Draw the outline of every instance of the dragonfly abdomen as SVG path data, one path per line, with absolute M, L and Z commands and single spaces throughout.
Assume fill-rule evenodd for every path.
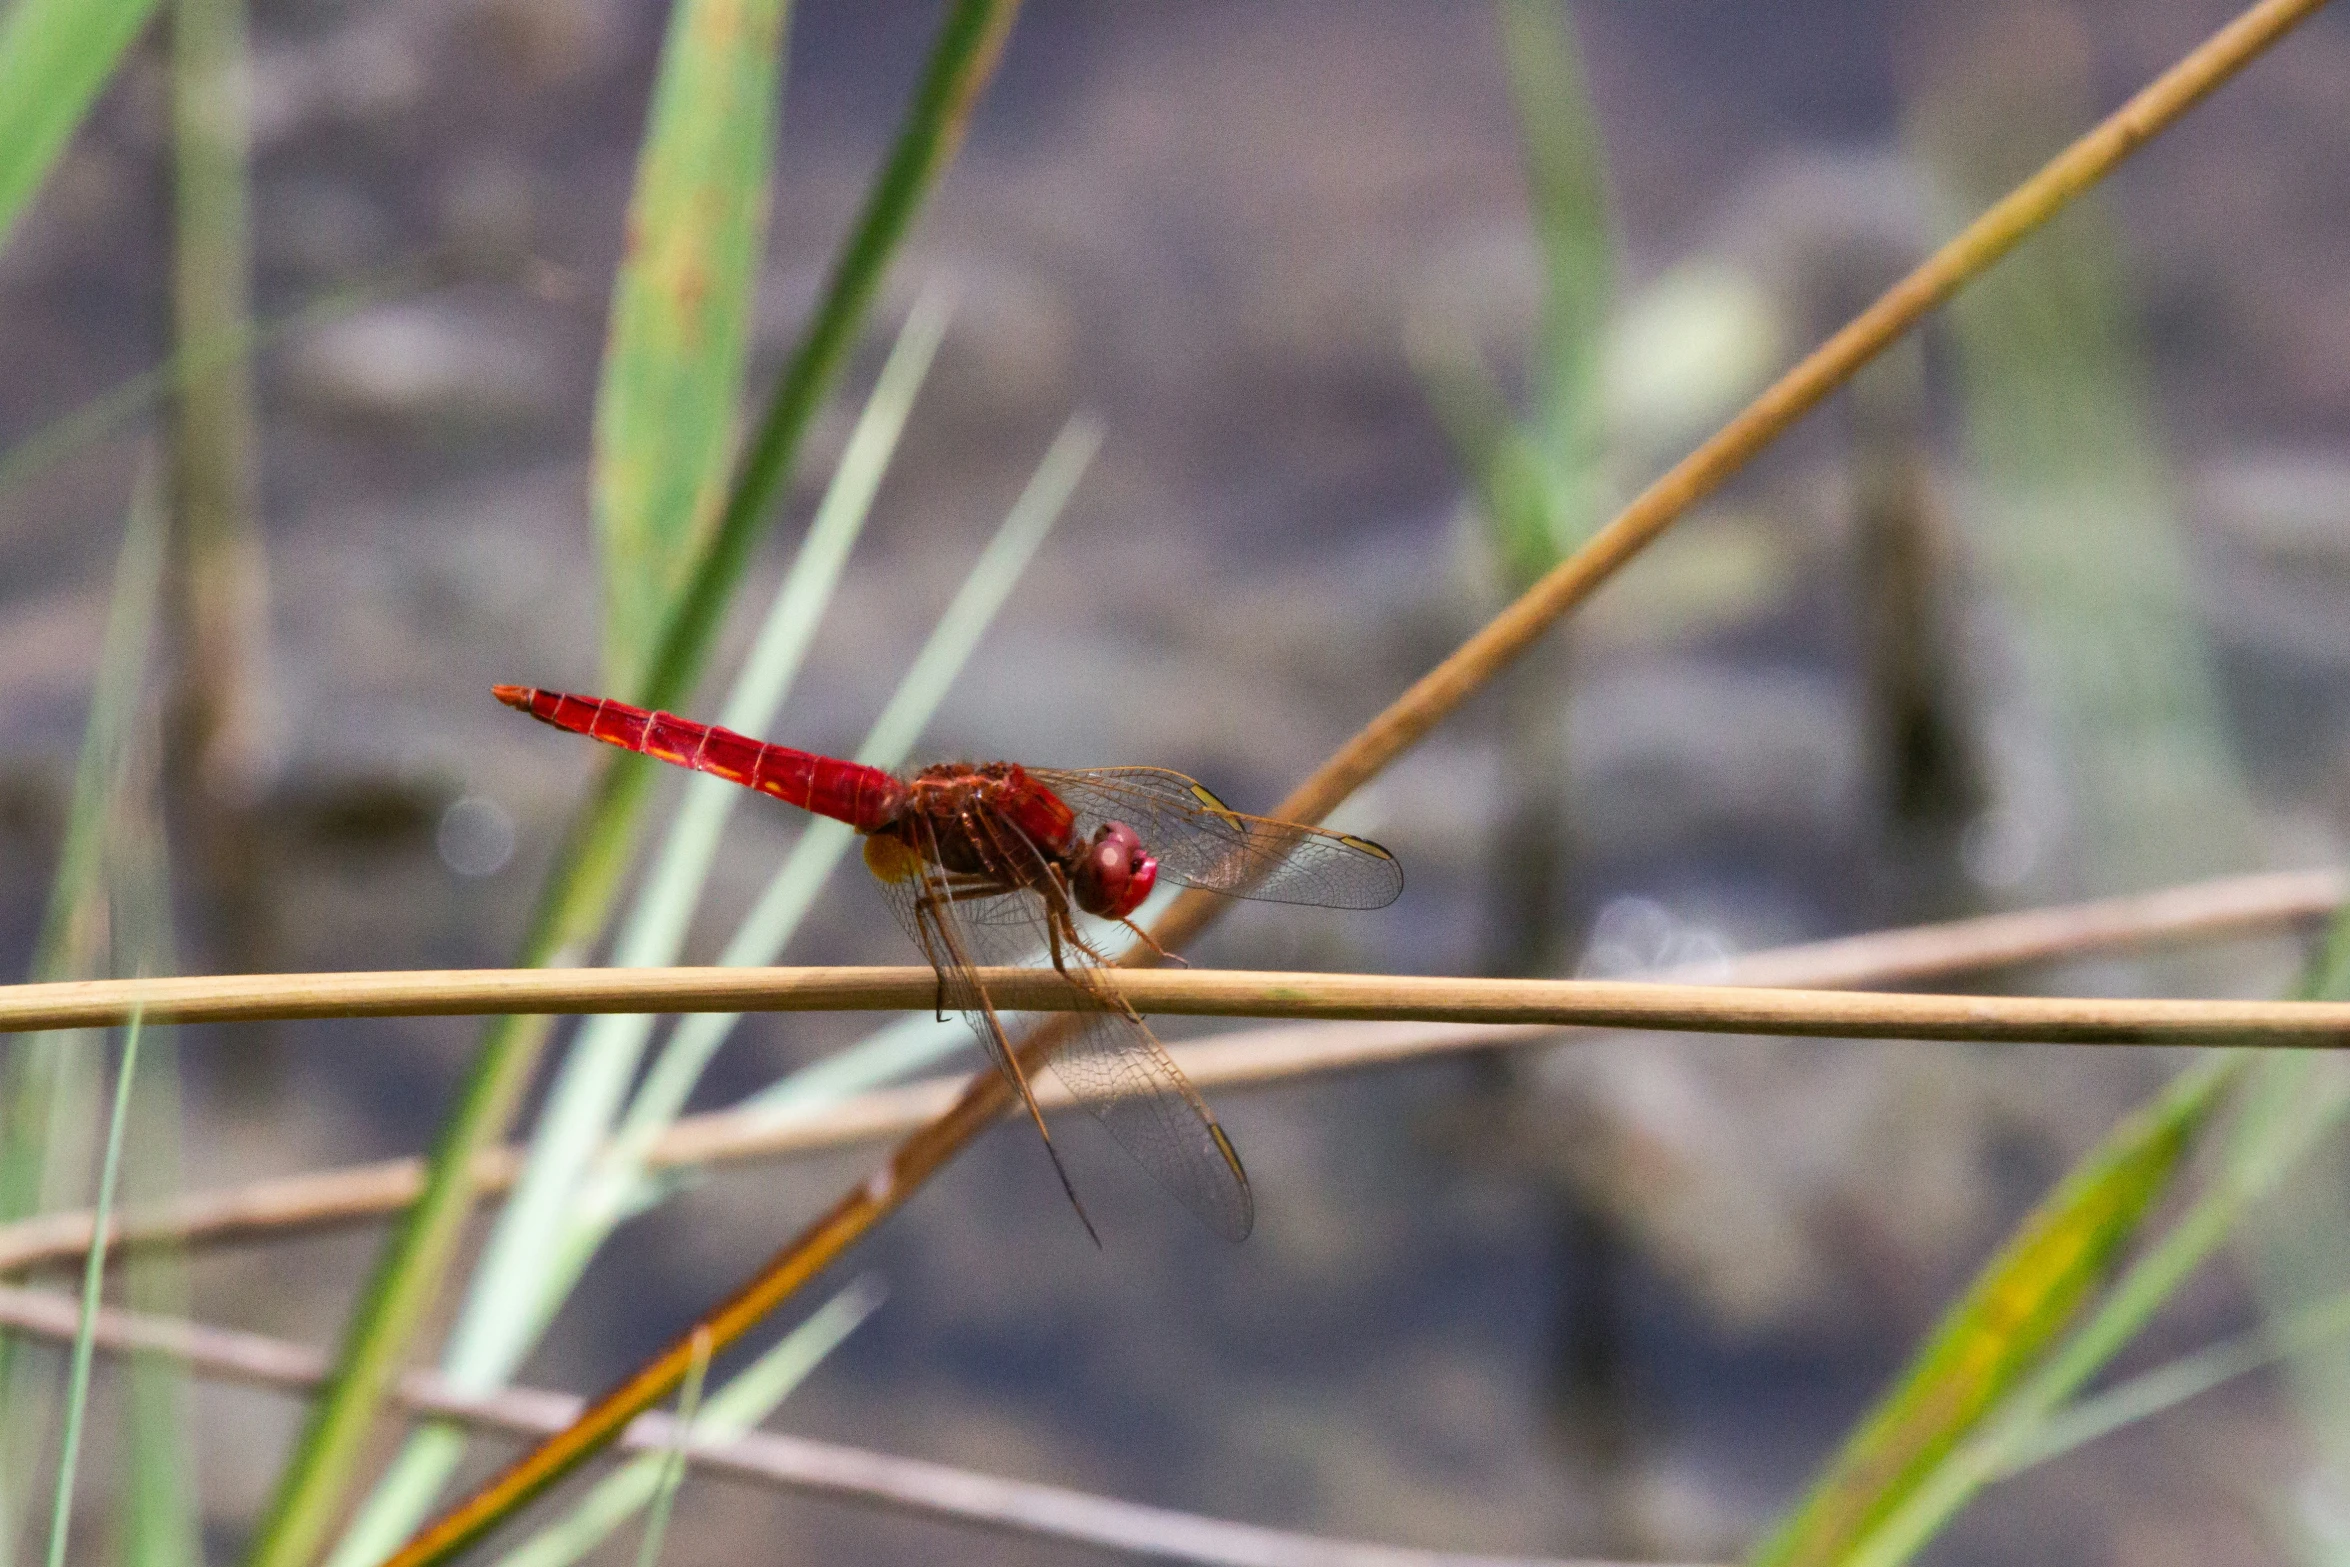
M 612 700 L 512 686 L 496 686 L 493 693 L 502 702 L 563 730 L 584 734 L 620 748 L 712 774 L 869 833 L 894 822 L 903 807 L 904 785 L 883 770 L 760 741 L 734 731 Z

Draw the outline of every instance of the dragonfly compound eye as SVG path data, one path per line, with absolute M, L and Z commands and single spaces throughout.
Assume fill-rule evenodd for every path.
M 1074 892 L 1079 906 L 1087 912 L 1109 919 L 1123 919 L 1140 906 L 1154 887 L 1158 864 L 1145 849 L 1134 829 L 1122 822 L 1109 822 L 1100 827 L 1085 848 L 1073 874 Z

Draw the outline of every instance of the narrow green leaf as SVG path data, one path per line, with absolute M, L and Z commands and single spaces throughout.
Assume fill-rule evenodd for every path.
M 93 1206 L 94 1239 L 86 1259 L 79 1319 L 72 1354 L 65 1417 L 65 1432 L 57 1470 L 46 1567 L 64 1567 L 70 1528 L 73 1494 L 94 1354 L 94 1329 L 103 1287 L 107 1229 L 112 1212 L 138 1050 L 141 1020 L 134 1010 L 127 1027 L 107 1131 L 96 1200 Z
M 1968 552 L 1995 590 L 2073 800 L 2064 863 L 2046 860 L 2075 894 L 2151 885 L 2262 863 L 2269 846 L 2233 750 L 2218 661 L 2204 633 L 2192 541 L 2156 411 L 2149 359 L 2118 227 L 2101 193 L 2087 193 L 2059 220 L 1951 300 L 1946 327 L 1969 465 Z M 2035 166 L 2063 127 L 2080 119 L 2095 90 L 2084 61 L 2063 50 L 2016 55 L 2008 29 L 1986 16 L 1935 73 L 1938 85 L 1914 115 L 1915 141 L 1935 181 L 1965 202 L 1996 197 L 2012 170 Z M 2019 883 L 2018 896 L 2059 878 Z
M 955 0 L 941 19 L 939 34 L 900 135 L 832 271 L 826 289 L 748 447 L 712 539 L 670 614 L 638 694 L 639 706 L 670 707 L 692 688 L 751 550 L 787 485 L 805 431 L 832 386 L 867 317 L 875 293 L 922 200 L 958 147 L 980 92 L 991 77 L 1018 8 L 1017 0 Z M 614 771 L 640 774 L 643 768 L 623 766 Z
M 807 424 L 834 383 L 892 256 L 933 181 L 959 146 L 969 112 L 994 69 L 1016 0 L 956 0 L 942 18 L 936 44 L 887 165 L 877 179 L 749 449 L 713 539 L 700 556 L 636 696 L 642 706 L 674 707 L 693 686 L 747 561 L 789 479 Z M 508 1017 L 492 1023 L 428 1158 L 425 1188 L 389 1238 L 355 1310 L 331 1382 L 316 1402 L 249 1557 L 250 1567 L 304 1567 L 331 1527 L 385 1391 L 441 1285 L 471 1204 L 473 1161 L 505 1133 L 551 1025 L 545 1017 Z M 607 762 L 560 850 L 520 955 L 530 966 L 579 955 L 602 927 L 625 869 L 652 772 L 642 757 Z
M 1803 1500 L 1749 1558 L 1758 1567 L 1845 1561 L 2043 1356 L 2084 1305 L 2169 1184 L 2236 1076 L 2236 1057 L 2220 1056 L 2188 1071 L 2154 1102 L 2124 1121 L 2040 1204 L 1954 1305 L 1893 1388 L 1826 1467 Z
M 1484 359 L 1465 335 L 1433 321 L 1418 321 L 1406 335 L 1407 354 L 1475 498 L 1506 579 L 1514 585 L 1534 581 L 1559 559 L 1556 541 L 1565 528 L 1558 513 L 1566 487 L 1533 437 L 1518 423 Z
M 604 676 L 607 689 L 632 689 L 667 609 L 714 523 L 734 428 L 758 265 L 763 252 L 788 0 L 681 0 L 672 10 L 627 221 L 627 244 L 615 283 L 595 424 L 590 490 L 604 585 Z
M 1998 1479 L 2061 1456 L 2117 1430 L 2152 1417 L 2236 1379 L 2306 1351 L 2328 1346 L 2350 1336 L 2350 1293 L 2344 1293 L 2302 1309 L 2287 1320 L 2195 1351 L 2054 1413 L 2014 1443 L 1999 1466 Z
M 4 247 L 15 223 L 52 168 L 90 106 L 152 14 L 157 0 L 17 0 L 0 19 L 0 247 Z
M 188 1373 L 181 1361 L 153 1352 L 135 1352 L 127 1358 L 125 1413 L 128 1477 L 120 1498 L 119 1558 L 126 1567 L 203 1567 L 202 1511 L 193 1468 L 198 1450 Z M 179 1178 L 181 1097 L 176 1047 L 169 1029 L 150 1028 L 142 1046 L 131 1114 L 131 1147 L 123 1177 L 123 1203 L 135 1207 L 145 1193 L 157 1201 L 186 1189 Z M 138 1248 L 123 1263 L 125 1290 L 131 1308 L 150 1315 L 186 1318 L 191 1303 L 186 1260 L 177 1250 Z
M 1571 16 L 1559 0 L 1498 0 L 1498 19 L 1525 164 L 1530 207 L 1544 265 L 1545 303 L 1536 391 L 1538 444 L 1562 476 L 1594 472 L 1604 453 L 1600 366 L 1614 284 L 1614 259 L 1603 143 L 1584 75 Z M 1561 552 L 1577 545 L 1598 520 L 1586 505 L 1557 520 L 1569 530 L 1552 541 Z
M 112 936 L 106 883 L 108 823 L 118 812 L 154 629 L 159 618 L 165 556 L 166 526 L 158 464 L 141 461 L 116 567 L 100 658 L 56 872 L 31 972 L 36 980 L 86 979 L 106 971 Z M 82 1199 L 99 1103 L 93 1060 L 104 1035 L 84 1031 L 44 1033 L 10 1040 L 0 1081 L 0 1216 L 16 1217 Z M 32 1456 L 46 1450 L 56 1382 L 46 1363 L 19 1353 L 16 1341 L 0 1334 L 0 1530 L 0 1559 L 9 1556 L 31 1499 L 26 1490 Z
M 131 1353 L 124 1368 L 128 1472 L 118 1500 L 117 1557 L 126 1567 L 203 1567 L 202 1519 L 193 1466 L 197 1450 L 187 1367 L 170 1356 L 145 1351 Z M 105 855 L 113 955 L 110 971 L 118 976 L 178 972 L 172 921 L 170 864 L 163 816 L 162 743 L 157 703 L 143 704 L 138 738 L 129 749 L 115 795 Z M 162 1202 L 183 1193 L 181 1088 L 175 1030 L 151 1025 L 143 1031 L 131 1104 L 119 1201 L 123 1207 Z M 125 1294 L 133 1310 L 184 1319 L 191 1310 L 186 1258 L 178 1248 L 136 1248 L 121 1264 Z
M 696 1335 L 694 1356 L 678 1394 L 675 1440 L 659 1458 L 653 1493 L 637 1557 L 637 1567 L 657 1567 L 677 1494 L 686 1471 L 686 1450 L 693 1439 L 709 1362 L 709 1335 L 706 1330 Z
M 2350 1111 L 2350 1094 L 2308 1080 L 2301 1068 L 2315 1063 L 2310 1053 L 2215 1052 L 2165 1097 L 2198 1087 L 2199 1076 L 2236 1089 L 2238 1108 L 2221 1174 L 2180 1219 L 2140 1255 L 2087 1318 L 2026 1382 L 2012 1390 L 1997 1413 L 1945 1456 L 1851 1552 L 1846 1567 L 1893 1567 L 1915 1555 L 1979 1489 L 2010 1470 L 2066 1403 L 2118 1354 L 2239 1227 L 2247 1214 Z

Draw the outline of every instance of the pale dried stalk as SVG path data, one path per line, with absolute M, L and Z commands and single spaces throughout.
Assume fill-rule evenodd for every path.
M 1731 957 L 1705 977 L 1724 985 L 1879 986 L 2160 943 L 2256 934 L 2285 923 L 2326 916 L 2344 900 L 2346 878 L 2335 870 L 2312 870 L 2217 879 L 2136 895 L 1835 939 Z M 407 1205 L 422 1187 L 422 1160 L 405 1158 L 257 1182 L 222 1192 L 189 1195 L 145 1212 L 122 1215 L 110 1228 L 110 1248 L 203 1244 L 285 1235 L 382 1217 Z M 1294 1026 L 1249 1030 L 1173 1051 L 1187 1076 L 1201 1089 L 1242 1087 L 1416 1059 L 1452 1051 L 1556 1040 L 1562 1031 L 1547 1026 L 1396 1023 Z M 663 1168 L 785 1156 L 903 1135 L 949 1108 L 967 1080 L 955 1077 L 862 1094 L 828 1107 L 717 1112 L 681 1119 L 649 1150 L 648 1164 Z M 78 1259 L 91 1243 L 91 1214 L 85 1210 L 43 1215 L 0 1228 L 0 1274 Z M 523 1150 L 507 1146 L 484 1155 L 475 1168 L 476 1187 L 485 1194 L 507 1190 L 519 1172 Z M 1056 1078 L 1035 1085 L 1048 1112 L 1070 1103 Z
M 972 974 L 1002 1011 L 1059 1013 L 1128 1007 L 1143 1014 L 1561 1025 L 1798 1036 L 2069 1044 L 2199 1044 L 2331 1048 L 2350 1041 L 2350 1002 L 1927 995 L 1616 981 L 1185 969 L 1097 971 L 1082 987 L 1050 969 L 982 968 Z M 327 974 L 155 982 L 100 982 L 19 989 L 89 993 L 74 999 L 21 1002 L 36 1028 L 88 1027 L 98 1018 L 141 1009 L 158 1022 L 232 1017 L 705 1011 L 916 1010 L 934 1001 L 938 979 L 928 967 L 448 971 L 387 977 Z
M 674 1417 L 653 1411 L 639 1417 L 619 1441 L 626 1450 L 678 1453 L 704 1474 L 863 1503 L 918 1516 L 1222 1567 L 1606 1567 L 1599 1563 L 1547 1563 L 1416 1550 L 1273 1530 L 761 1430 L 724 1440 L 681 1440 Z M 305 1395 L 325 1380 L 326 1358 L 306 1345 L 174 1319 L 101 1308 L 93 1337 L 107 1353 L 155 1352 L 181 1361 L 199 1375 Z M 583 1407 L 576 1395 L 516 1387 L 483 1397 L 456 1393 L 437 1372 L 409 1372 L 394 1387 L 392 1398 L 412 1413 L 458 1422 L 487 1433 L 538 1437 L 564 1428 Z M 64 1294 L 0 1286 L 0 1325 L 32 1337 L 71 1342 L 79 1303 Z

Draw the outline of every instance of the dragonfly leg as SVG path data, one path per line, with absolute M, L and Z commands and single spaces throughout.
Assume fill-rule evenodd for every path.
M 1047 930 L 1053 966 L 1066 978 L 1076 981 L 1066 966 L 1060 948 L 1060 942 L 1064 939 L 1099 965 L 1108 966 L 1114 961 L 1085 938 L 1077 925 L 1073 914 L 1074 898 L 1065 873 L 1056 865 L 1049 868 L 1050 890 L 1040 887 L 1048 909 Z
M 1144 928 L 1128 918 L 1119 922 L 1143 944 L 1149 947 L 1160 959 L 1181 966 L 1189 966 L 1187 959 L 1165 948 Z
M 1039 1134 L 1067 1198 L 1098 1250 L 1102 1242 L 1088 1215 L 1045 1124 L 1030 1081 L 989 996 L 972 975 L 970 987 L 977 1001 L 976 1011 L 995 1050 L 999 1065 L 1016 1089 Z M 956 966 L 969 976 L 972 967 L 942 909 L 946 901 L 927 894 L 916 905 L 926 915 Z M 940 966 L 938 999 L 942 1018 L 944 1006 L 945 968 Z

